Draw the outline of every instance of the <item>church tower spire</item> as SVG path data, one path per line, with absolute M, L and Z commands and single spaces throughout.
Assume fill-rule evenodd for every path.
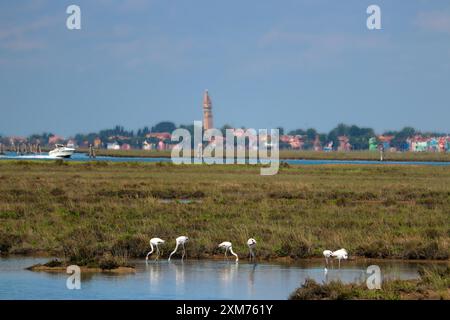
M 208 90 L 205 90 L 204 96 L 203 99 L 203 126 L 204 130 L 210 129 L 213 128 L 213 123 L 212 108 L 212 104 L 211 100 L 209 96 Z

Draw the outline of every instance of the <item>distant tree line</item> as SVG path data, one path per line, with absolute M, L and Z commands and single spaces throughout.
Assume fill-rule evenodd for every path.
M 143 142 L 157 143 L 159 139 L 152 137 L 147 137 L 148 134 L 153 133 L 172 132 L 179 127 L 188 130 L 192 135 L 194 131 L 194 125 L 182 125 L 176 126 L 173 122 L 167 121 L 158 123 L 150 128 L 147 126 L 136 131 L 131 130 L 127 130 L 122 126 L 118 125 L 111 129 L 107 129 L 86 134 L 77 134 L 71 138 L 78 145 L 82 145 L 86 143 L 93 144 L 96 139 L 100 139 L 104 145 L 104 143 L 116 141 L 120 143 L 127 143 L 136 148 L 140 148 Z M 304 143 L 303 149 L 312 149 L 317 138 L 322 146 L 331 141 L 335 147 L 339 144 L 338 136 L 347 136 L 351 145 L 353 150 L 361 150 L 368 149 L 369 139 L 377 136 L 373 128 L 361 127 L 354 125 L 347 125 L 341 123 L 327 133 L 319 132 L 315 128 L 301 129 L 297 129 L 286 132 L 282 127 L 279 127 L 280 135 L 301 136 Z M 401 147 L 407 138 L 417 135 L 422 135 L 423 137 L 436 136 L 445 136 L 449 133 L 431 132 L 422 132 L 410 127 L 406 127 L 398 131 L 385 131 L 381 135 L 392 136 L 391 146 L 401 149 Z M 49 138 L 55 135 L 49 131 L 44 133 L 30 135 L 27 140 L 31 143 L 40 143 L 44 145 L 48 144 Z M 0 135 L 0 142 L 6 144 L 9 142 L 7 137 Z M 225 130 L 233 127 L 228 124 L 219 129 L 225 134 Z M 289 145 L 280 145 L 281 148 L 285 147 L 289 147 Z

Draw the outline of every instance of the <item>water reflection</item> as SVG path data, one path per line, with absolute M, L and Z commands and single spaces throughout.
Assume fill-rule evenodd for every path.
M 254 295 L 255 285 L 255 273 L 257 265 L 257 263 L 254 263 L 251 267 L 249 271 L 248 280 L 248 291 L 249 295 Z
M 220 279 L 222 283 L 226 285 L 232 282 L 236 276 L 237 271 L 239 266 L 239 263 L 233 262 L 228 262 L 228 261 L 224 263 L 222 268 L 218 270 L 219 275 L 219 279 Z
M 65 284 L 68 275 L 61 273 L 31 272 L 24 269 L 29 266 L 47 261 L 47 259 L 25 258 L 10 258 L 0 258 L 0 299 L 157 299 L 286 299 L 293 290 L 310 278 L 320 283 L 339 280 L 345 283 L 352 282 L 364 283 L 367 279 L 366 268 L 372 264 L 379 264 L 384 280 L 396 278 L 407 279 L 417 278 L 420 263 L 408 263 L 396 261 L 376 262 L 361 261 L 348 263 L 340 269 L 329 269 L 327 274 L 324 273 L 323 263 L 319 261 L 308 262 L 304 261 L 290 265 L 263 263 L 252 263 L 242 262 L 237 264 L 233 261 L 203 261 L 194 260 L 180 261 L 154 260 L 146 262 L 142 260 L 131 261 L 136 265 L 136 274 L 119 275 L 100 273 L 82 273 L 82 290 L 67 290 Z
M 382 161 L 382 162 L 374 160 L 315 160 L 293 159 L 283 159 L 287 164 L 310 165 L 337 164 L 370 164 L 379 166 L 386 165 L 420 165 L 443 166 L 450 166 L 450 162 L 428 161 Z M 127 162 L 172 162 L 171 158 L 151 158 L 129 157 L 121 157 L 97 156 L 95 161 Z M 48 155 L 36 156 L 18 156 L 14 153 L 8 152 L 4 156 L 0 156 L 0 159 L 16 159 L 37 160 L 48 159 L 54 162 L 54 158 L 49 157 Z M 69 159 L 65 159 L 65 161 L 92 161 L 87 154 L 76 153 Z M 184 159 L 182 160 L 190 161 L 190 159 Z
M 180 295 L 184 294 L 185 290 L 185 264 L 184 260 L 180 260 L 179 262 L 173 262 L 171 261 L 168 263 L 170 268 L 175 271 L 175 283 L 176 291 L 177 295 Z
M 161 264 L 157 261 L 146 261 L 146 265 L 145 268 L 148 273 L 149 277 L 149 285 L 153 288 L 158 288 L 159 283 L 161 279 Z
M 327 272 L 323 272 L 323 282 L 327 283 L 335 281 L 347 282 L 360 283 L 364 283 L 366 280 L 367 274 L 366 276 L 365 270 L 349 269 L 351 270 L 341 269 L 328 269 L 328 271 Z

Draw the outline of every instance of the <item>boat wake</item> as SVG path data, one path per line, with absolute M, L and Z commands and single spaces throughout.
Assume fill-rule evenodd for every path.
M 62 158 L 58 157 L 47 155 L 23 155 L 19 156 L 0 156 L 1 158 L 6 159 L 46 159 L 55 160 L 60 159 Z

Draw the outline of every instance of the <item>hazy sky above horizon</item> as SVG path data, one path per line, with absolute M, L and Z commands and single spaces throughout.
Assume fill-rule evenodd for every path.
M 0 0 L 0 134 L 15 135 L 50 132 L 67 136 L 80 132 L 98 131 L 119 124 L 134 130 L 166 120 L 187 125 L 202 118 L 202 94 L 208 88 L 213 102 L 214 123 L 218 127 L 227 124 L 257 128 L 272 128 L 281 126 L 287 129 L 314 127 L 320 131 L 328 131 L 341 122 L 374 128 L 378 132 L 410 126 L 423 130 L 450 132 L 450 0 L 425 1 L 334 0 L 230 1 L 202 0 L 185 1 L 149 0 L 78 0 L 64 1 L 34 0 L 12 1 Z M 370 31 L 366 28 L 366 8 L 371 4 L 380 5 L 382 12 L 382 30 Z M 80 5 L 82 14 L 82 29 L 69 31 L 66 27 L 66 7 L 71 4 Z

